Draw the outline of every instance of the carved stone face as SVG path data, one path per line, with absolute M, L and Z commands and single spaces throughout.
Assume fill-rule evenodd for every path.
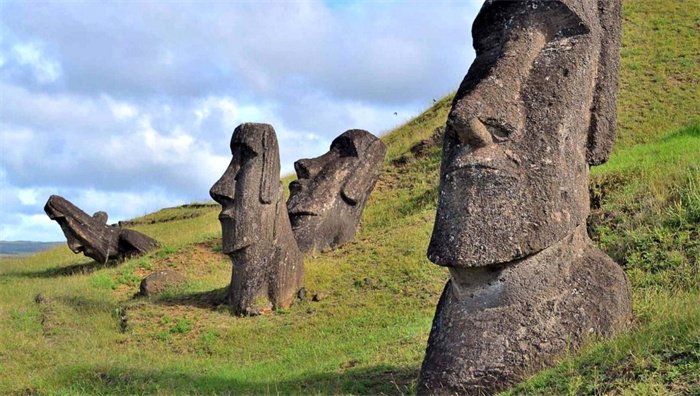
M 117 249 L 119 237 L 119 230 L 114 227 L 106 226 L 107 216 L 105 212 L 97 212 L 92 217 L 62 197 L 53 194 L 48 200 L 44 209 L 50 219 L 58 222 L 67 240 L 68 247 L 76 254 L 82 253 L 100 263 L 104 263 L 118 253 Z
M 385 145 L 375 136 L 365 130 L 349 130 L 337 137 L 332 143 L 329 151 L 320 157 L 299 160 L 294 164 L 298 179 L 290 184 L 290 197 L 287 203 L 288 211 L 293 230 L 301 251 L 306 252 L 314 249 L 323 250 L 337 246 L 353 238 L 366 201 L 377 179 L 386 151 Z
M 597 87 L 598 75 L 618 66 L 599 63 L 602 46 L 600 20 L 588 17 L 572 2 L 493 1 L 485 4 L 473 26 L 475 48 L 477 56 L 455 97 L 445 133 L 437 215 L 427 257 L 436 264 L 453 267 L 471 267 L 507 262 L 533 254 L 560 240 L 585 221 L 588 211 L 588 163 L 603 162 L 608 154 L 614 131 L 614 104 L 605 103 L 604 94 L 610 94 L 610 87 Z M 602 122 L 612 119 L 612 133 Z M 613 82 L 613 96 L 617 78 Z
M 238 315 L 250 315 L 270 306 L 274 309 L 289 308 L 304 280 L 303 257 L 296 244 L 282 199 L 283 191 L 279 177 L 280 173 L 279 150 L 276 135 L 271 125 L 248 123 L 235 128 L 231 141 L 232 161 L 223 175 L 210 189 L 210 196 L 223 207 L 219 217 L 222 227 L 222 251 L 230 256 L 233 268 L 228 296 L 233 312 Z
M 270 125 L 263 124 L 245 123 L 236 128 L 231 139 L 232 160 L 226 171 L 210 190 L 211 197 L 223 207 L 219 217 L 222 226 L 223 252 L 229 254 L 242 250 L 255 244 L 270 245 L 273 239 L 276 206 L 279 200 L 279 151 L 274 131 Z

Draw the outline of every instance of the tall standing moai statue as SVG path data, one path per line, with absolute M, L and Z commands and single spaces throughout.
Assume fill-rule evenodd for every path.
M 233 268 L 229 299 L 234 313 L 238 315 L 252 315 L 270 306 L 274 309 L 290 307 L 303 282 L 304 276 L 303 257 L 294 239 L 284 200 L 280 174 L 279 146 L 273 126 L 266 124 L 246 123 L 237 127 L 233 133 L 231 143 L 232 161 L 223 175 L 210 189 L 210 196 L 223 207 L 219 217 L 222 228 L 222 251 L 232 259 Z
M 551 363 L 570 348 L 575 348 L 589 335 L 609 336 L 624 329 L 631 320 L 630 285 L 622 269 L 592 243 L 586 232 L 586 219 L 589 212 L 589 166 L 605 163 L 612 148 L 616 125 L 616 103 L 621 25 L 621 0 L 502 1 L 492 0 L 484 3 L 472 27 L 476 58 L 456 94 L 446 127 L 440 176 L 438 209 L 427 257 L 434 263 L 449 268 L 450 276 L 438 304 L 420 374 L 418 395 L 493 394 L 519 381 L 524 373 Z
M 333 140 L 329 151 L 320 157 L 299 160 L 294 163 L 298 179 L 290 183 L 290 196 L 287 202 L 288 211 L 295 237 L 302 252 L 323 251 L 337 247 L 353 239 L 367 200 L 374 187 L 382 168 L 386 150 L 385 144 L 378 138 L 365 130 L 353 129 L 345 132 Z

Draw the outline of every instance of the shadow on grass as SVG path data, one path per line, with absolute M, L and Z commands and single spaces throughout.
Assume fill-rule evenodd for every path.
M 312 373 L 289 379 L 274 380 L 278 375 L 270 373 L 271 381 L 257 381 L 235 378 L 246 374 L 239 372 L 231 371 L 231 376 L 198 374 L 194 368 L 192 372 L 175 372 L 171 370 L 145 370 L 116 367 L 99 367 L 67 368 L 63 369 L 68 388 L 62 390 L 69 393 L 73 390 L 79 390 L 83 393 L 94 394 L 149 394 L 153 393 L 211 395 L 312 395 L 316 394 L 397 395 L 415 394 L 419 367 L 399 367 L 388 365 L 375 366 L 355 369 L 341 367 L 328 373 Z M 16 390 L 16 394 L 26 394 L 24 390 Z M 36 394 L 41 394 L 41 389 L 35 389 Z M 213 371 L 226 372 L 212 367 Z
M 681 128 L 678 130 L 660 139 L 661 142 L 667 142 L 678 138 L 687 137 L 693 137 L 700 138 L 700 118 L 696 121 L 692 122 L 685 127 Z
M 82 275 L 86 275 L 98 270 L 115 267 L 121 263 L 116 260 L 111 260 L 106 263 L 100 263 L 93 261 L 75 264 L 64 267 L 55 267 L 37 271 L 20 271 L 7 273 L 6 276 L 17 277 L 40 278 L 51 278 L 67 276 Z
M 183 293 L 172 294 L 168 293 L 152 298 L 151 302 L 162 305 L 169 306 L 187 306 L 205 309 L 219 310 L 226 306 L 227 301 L 228 287 L 203 292 Z M 141 299 L 145 297 L 137 297 Z
M 60 296 L 55 298 L 56 301 L 69 307 L 78 312 L 86 313 L 109 312 L 113 311 L 117 306 L 113 303 L 106 300 L 102 300 L 81 296 L 76 295 L 74 296 Z

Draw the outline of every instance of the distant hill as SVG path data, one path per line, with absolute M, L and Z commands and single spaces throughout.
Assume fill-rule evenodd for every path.
M 25 255 L 39 252 L 47 250 L 62 244 L 64 242 L 44 242 L 22 241 L 0 241 L 0 256 L 8 255 L 10 256 Z

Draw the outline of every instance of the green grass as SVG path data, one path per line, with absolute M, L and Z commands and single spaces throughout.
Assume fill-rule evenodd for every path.
M 700 288 L 700 241 L 698 225 L 700 220 L 700 124 L 696 124 L 669 135 L 655 143 L 637 146 L 621 152 L 607 164 L 594 170 L 592 180 L 592 195 L 603 203 L 594 208 L 589 223 L 594 238 L 606 252 L 625 268 L 635 288 L 659 287 L 698 292 Z
M 618 100 L 618 135 L 615 150 L 626 149 L 636 144 L 652 142 L 669 132 L 700 121 L 700 33 L 700 2 L 693 0 L 623 0 L 623 36 L 621 54 L 620 89 Z
M 100 265 L 63 247 L 27 257 L 0 260 L 0 394 L 157 394 L 413 394 L 435 307 L 448 273 L 429 262 L 425 257 L 435 212 L 441 146 L 429 146 L 418 159 L 409 150 L 444 124 L 452 97 L 448 96 L 419 116 L 383 137 L 389 148 L 383 172 L 368 203 L 356 239 L 342 248 L 306 259 L 308 297 L 286 310 L 251 318 L 234 318 L 220 301 L 230 278 L 230 261 L 222 254 L 217 206 L 197 205 L 167 209 L 133 220 L 130 227 L 155 237 L 162 245 L 145 257 Z M 700 394 L 700 283 L 699 274 L 700 172 L 700 128 L 698 102 L 698 40 L 700 24 L 699 2 L 676 0 L 625 0 L 618 143 L 608 164 L 592 169 L 590 232 L 595 241 L 626 270 L 634 290 L 635 328 L 613 340 L 588 343 L 579 354 L 562 357 L 561 363 L 528 379 L 508 394 L 637 395 Z M 140 279 L 159 268 L 173 268 L 186 278 L 188 283 L 151 298 L 135 297 Z M 329 297 L 314 303 L 309 296 L 322 291 Z

